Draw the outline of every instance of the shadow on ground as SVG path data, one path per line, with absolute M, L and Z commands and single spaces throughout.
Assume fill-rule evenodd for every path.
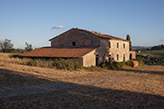
M 49 91 L 41 92 L 33 94 L 21 95 L 14 96 L 0 99 L 0 107 L 3 108 L 69 108 L 73 109 L 82 108 L 89 108 L 93 109 L 98 108 L 163 108 L 164 106 L 164 97 L 155 95 L 140 93 L 133 92 L 121 90 L 117 90 L 101 88 L 97 87 L 81 85 L 72 83 L 59 81 L 57 82 L 41 79 L 31 75 L 20 75 L 21 72 L 12 72 L 14 71 L 0 69 L 0 74 L 4 76 L 0 76 L 0 82 L 4 82 L 3 77 L 8 76 L 15 81 L 14 79 L 17 78 L 21 78 L 21 81 L 25 80 L 27 82 L 33 81 L 34 78 L 36 81 L 40 81 L 39 83 L 45 82 L 49 84 L 57 84 L 59 88 L 55 86 L 51 87 L 45 90 L 51 89 L 53 89 Z M 48 87 L 40 86 L 38 86 L 40 87 L 34 86 L 38 88 L 38 90 L 42 90 Z M 11 80 L 8 84 L 12 82 Z
M 34 75 L 27 74 L 20 72 L 13 71 L 4 69 L 0 69 L 0 88 L 13 86 L 27 86 L 29 85 L 40 84 L 49 82 L 51 82 L 45 79 L 39 78 Z

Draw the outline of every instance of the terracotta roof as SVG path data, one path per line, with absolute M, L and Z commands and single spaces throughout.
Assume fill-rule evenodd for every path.
M 118 40 L 129 41 L 124 39 L 123 39 L 110 35 L 100 33 L 100 37 L 108 38 L 111 39 Z
M 96 48 L 56 48 L 48 47 L 44 47 L 42 48 L 38 48 L 40 49 L 33 50 L 29 52 L 21 54 L 20 56 L 25 57 L 56 57 L 61 58 L 59 57 L 64 58 L 77 58 L 81 57 L 90 52 L 94 50 Z
M 117 37 L 110 35 L 98 32 L 94 31 L 85 30 L 76 28 L 73 28 L 69 30 L 53 38 L 48 41 L 50 41 L 68 32 L 72 30 L 77 30 L 90 33 L 91 34 L 93 34 L 99 37 L 104 38 L 115 40 L 118 40 L 129 41 L 118 37 Z

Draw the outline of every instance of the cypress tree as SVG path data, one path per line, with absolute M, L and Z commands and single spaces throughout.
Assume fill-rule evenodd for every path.
M 129 50 L 132 51 L 133 50 L 131 44 L 130 35 L 128 33 L 126 39 L 127 40 L 129 41 Z

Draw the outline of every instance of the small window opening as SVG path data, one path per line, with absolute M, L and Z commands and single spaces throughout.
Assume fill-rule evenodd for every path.
M 112 58 L 110 54 L 109 56 L 109 62 L 113 61 L 112 60 Z
M 119 55 L 117 53 L 117 60 L 119 60 Z
M 111 48 L 111 45 L 109 41 L 109 48 Z
M 123 61 L 125 61 L 125 53 L 123 56 Z
M 125 42 L 123 45 L 123 48 L 125 48 Z
M 75 42 L 72 42 L 72 46 L 75 46 Z
M 119 48 L 119 43 L 117 43 L 117 48 Z

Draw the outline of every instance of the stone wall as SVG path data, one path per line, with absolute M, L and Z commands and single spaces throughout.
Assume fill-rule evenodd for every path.
M 107 61 L 108 61 L 113 58 L 115 60 L 113 61 L 120 62 L 125 61 L 129 61 L 129 54 L 130 56 L 129 49 L 129 43 L 128 41 L 116 40 L 100 39 L 100 47 L 96 49 L 95 55 L 98 57 L 97 64 L 98 65 L 99 65 L 104 62 Z M 118 42 L 118 46 L 117 48 L 117 44 Z
M 61 34 L 58 38 L 58 36 L 55 38 L 51 40 L 51 47 L 99 47 L 100 45 L 100 38 L 95 35 L 92 34 L 86 31 L 81 30 L 77 29 L 72 29 L 68 31 L 63 34 Z
M 51 46 L 54 47 L 97 47 L 93 54 L 93 52 L 88 54 L 83 57 L 83 63 L 80 59 L 80 63 L 84 64 L 82 65 L 84 66 L 99 65 L 104 62 L 107 61 L 112 58 L 117 62 L 128 61 L 129 59 L 130 54 L 129 49 L 129 41 L 117 40 L 109 39 L 105 38 L 101 38 L 95 35 L 96 34 L 90 34 L 92 33 L 82 30 L 76 29 L 72 29 L 62 34 L 51 40 Z M 133 56 L 132 58 L 134 58 Z M 120 45 L 117 45 L 118 44 Z
M 108 57 L 109 51 L 109 41 L 110 40 L 101 38 L 100 41 L 100 47 L 96 49 L 95 54 L 96 55 L 98 59 L 97 60 L 97 65 L 99 65 L 106 61 L 108 61 L 109 55 Z

